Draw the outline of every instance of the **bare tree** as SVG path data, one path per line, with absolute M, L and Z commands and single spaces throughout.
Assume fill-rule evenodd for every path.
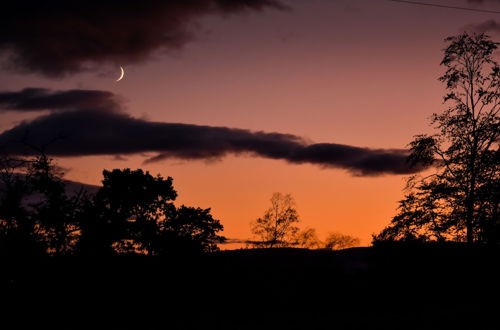
M 272 195 L 271 200 L 271 207 L 265 211 L 263 217 L 257 219 L 252 225 L 252 231 L 256 238 L 252 245 L 256 247 L 274 248 L 279 247 L 286 247 L 292 245 L 295 236 L 300 229 L 294 225 L 299 222 L 299 217 L 295 206 L 295 202 L 293 198 L 290 194 L 284 194 L 277 192 Z

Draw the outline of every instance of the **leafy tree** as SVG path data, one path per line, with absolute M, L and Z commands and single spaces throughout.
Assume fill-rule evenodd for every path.
M 127 169 L 121 170 L 115 169 L 111 171 L 103 170 L 103 177 L 102 186 L 97 192 L 93 200 L 87 204 L 87 212 L 86 217 L 82 219 L 82 248 L 85 253 L 108 254 L 117 251 L 123 253 L 135 253 L 139 251 L 151 254 L 152 250 L 151 242 L 157 233 L 158 221 L 174 209 L 173 202 L 177 196 L 177 192 L 173 189 L 171 176 L 165 179 L 160 176 L 155 177 L 150 174 L 139 169 L 134 171 Z
M 80 229 L 78 220 L 83 210 L 83 203 L 86 192 L 82 186 L 76 193 L 68 194 L 66 190 L 66 183 L 63 179 L 63 174 L 54 163 L 52 159 L 48 158 L 45 154 L 41 154 L 38 158 L 30 163 L 28 169 L 28 174 L 30 186 L 34 195 L 33 202 L 29 204 L 32 208 L 31 215 L 37 225 L 40 239 L 46 243 L 48 254 L 57 255 L 70 254 L 74 253 L 80 237 Z
M 30 256 L 44 254 L 45 250 L 44 246 L 37 240 L 36 231 L 36 224 L 34 223 L 26 204 L 26 198 L 30 193 L 29 180 L 27 176 L 23 175 L 27 168 L 28 164 L 28 160 L 19 158 L 13 158 L 7 155 L 1 155 L 0 161 L 0 254 L 8 256 Z
M 274 193 L 271 198 L 271 207 L 267 210 L 265 212 L 263 217 L 257 219 L 252 225 L 252 232 L 257 238 L 258 242 L 253 243 L 254 246 L 268 248 L 283 247 L 290 246 L 293 242 L 295 236 L 300 229 L 294 225 L 299 222 L 299 218 L 293 197 L 289 194 Z
M 324 248 L 330 250 L 336 250 L 345 249 L 357 246 L 360 244 L 360 239 L 349 235 L 342 234 L 337 232 L 333 232 L 328 234 L 324 244 Z
M 216 234 L 224 228 L 219 221 L 212 217 L 209 209 L 192 208 L 183 206 L 177 209 L 173 203 L 177 196 L 172 184 L 173 179 L 169 177 L 165 179 L 159 175 L 155 177 L 150 174 L 141 170 L 117 169 L 111 171 L 103 171 L 103 185 L 99 190 L 92 201 L 88 201 L 86 216 L 82 218 L 82 231 L 81 248 L 83 252 L 98 255 L 118 253 L 155 255 L 168 253 L 209 252 L 217 250 L 217 243 L 223 242 L 225 238 Z
M 108 171 L 103 171 L 103 185 L 93 197 L 80 190 L 78 194 L 66 195 L 66 184 L 57 168 L 45 154 L 39 156 L 33 159 L 0 157 L 0 254 L 6 256 L 31 256 L 72 254 L 77 253 L 102 256 L 118 253 L 159 255 L 174 252 L 209 252 L 217 250 L 217 244 L 223 242 L 225 238 L 216 234 L 224 228 L 210 213 L 210 209 L 193 208 L 184 206 L 176 208 L 173 203 L 177 195 L 172 185 L 172 178 L 155 177 L 139 169 L 134 171 L 129 169 Z
M 155 248 L 156 254 L 165 254 L 171 252 L 191 253 L 208 252 L 213 252 L 218 250 L 217 244 L 222 243 L 227 239 L 216 234 L 224 229 L 218 220 L 214 219 L 210 213 L 210 209 L 205 209 L 189 207 L 183 205 L 175 210 L 168 219 L 159 223 L 159 233 Z
M 499 107 L 500 97 L 500 68 L 493 58 L 493 53 L 499 45 L 483 34 L 471 35 L 465 33 L 445 40 L 448 44 L 444 52 L 444 57 L 441 63 L 446 69 L 445 74 L 438 79 L 446 84 L 447 93 L 443 101 L 450 105 L 443 113 L 432 115 L 432 124 L 437 132 L 432 135 L 419 135 L 410 143 L 411 153 L 409 160 L 415 164 L 432 165 L 435 170 L 430 176 L 410 178 L 407 185 L 409 191 L 404 200 L 400 202 L 399 213 L 392 220 L 391 224 L 378 235 L 373 240 L 399 240 L 440 241 L 444 240 L 494 242 L 500 242 L 500 225 L 498 215 L 498 207 L 500 199 L 500 156 L 499 149 L 500 127 Z
M 78 238 L 78 229 L 75 217 L 79 210 L 81 193 L 68 198 L 65 189 L 65 184 L 62 179 L 62 175 L 52 161 L 43 153 L 32 159 L 2 157 L 1 184 L 3 191 L 0 202 L 0 225 L 4 244 L 10 245 L 11 249 L 10 254 L 66 254 L 72 252 Z

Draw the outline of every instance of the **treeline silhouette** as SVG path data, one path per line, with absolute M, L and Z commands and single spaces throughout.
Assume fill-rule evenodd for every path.
M 177 196 L 172 184 L 173 179 L 154 176 L 142 170 L 116 169 L 110 171 L 104 170 L 102 184 L 94 193 L 82 189 L 72 193 L 66 192 L 66 184 L 59 170 L 44 153 L 33 159 L 2 157 L 0 184 L 2 190 L 0 197 L 0 256 L 13 257 L 31 257 L 81 255 L 81 256 L 144 255 L 156 256 L 170 254 L 196 254 L 216 251 L 218 243 L 224 242 L 225 238 L 217 234 L 224 228 L 219 221 L 213 218 L 209 209 L 184 206 L 177 207 L 173 203 Z

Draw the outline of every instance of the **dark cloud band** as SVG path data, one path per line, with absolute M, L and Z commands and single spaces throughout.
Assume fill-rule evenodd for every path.
M 109 111 L 118 109 L 120 103 L 117 97 L 112 93 L 104 91 L 94 90 L 74 90 L 62 91 L 54 93 L 48 89 L 36 88 L 27 88 L 17 92 L 0 92 L 0 112 L 9 110 L 27 112 L 31 112 L 47 110 L 56 111 L 80 109 L 87 109 Z
M 15 154 L 28 154 L 36 152 L 25 145 L 43 145 L 58 138 L 47 150 L 49 154 L 60 156 L 109 155 L 120 155 L 153 152 L 158 153 L 146 162 L 160 161 L 167 158 L 188 159 L 209 159 L 220 158 L 231 154 L 242 155 L 242 154 L 286 161 L 297 164 L 307 163 L 329 168 L 338 168 L 347 170 L 356 175 L 408 174 L 420 171 L 421 167 L 411 167 L 407 162 L 407 151 L 400 149 L 372 149 L 332 143 L 309 144 L 305 139 L 291 134 L 256 132 L 242 129 L 175 123 L 154 122 L 136 118 L 118 110 L 119 104 L 115 104 L 109 109 L 100 108 L 94 109 L 87 107 L 80 109 L 69 107 L 69 101 L 52 103 L 56 110 L 72 109 L 68 111 L 54 111 L 49 114 L 21 124 L 0 134 L 0 146 L 4 152 Z M 82 104 L 80 97 L 87 92 L 95 96 L 96 91 L 76 91 L 55 92 L 43 91 L 44 99 L 57 99 L 61 95 L 75 95 L 75 104 Z M 16 106 L 21 112 L 23 102 L 21 95 L 32 95 L 21 90 L 17 96 Z M 113 100 L 113 95 L 102 92 L 101 96 L 107 101 Z M 93 101 L 100 105 L 100 100 L 97 96 Z M 11 101 L 15 93 L 10 93 Z
M 468 3 L 475 4 L 492 3 L 500 3 L 500 0 L 467 0 Z
M 19 71 L 35 72 L 54 77 L 85 70 L 94 65 L 105 64 L 122 65 L 146 60 L 154 51 L 176 48 L 184 44 L 191 39 L 196 20 L 201 17 L 210 14 L 226 14 L 263 9 L 268 7 L 283 8 L 276 0 L 108 0 L 70 0 L 24 0 L 2 2 L 0 13 L 0 54 L 8 55 L 10 67 Z

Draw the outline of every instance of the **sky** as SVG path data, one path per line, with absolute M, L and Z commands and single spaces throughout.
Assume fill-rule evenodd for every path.
M 440 65 L 445 38 L 466 31 L 486 32 L 495 39 L 500 31 L 500 14 L 412 4 L 385 0 L 258 0 L 126 1 L 76 1 L 69 7 L 63 0 L 45 2 L 25 1 L 20 4 L 9 4 L 0 14 L 0 144 L 9 153 L 30 153 L 16 141 L 27 137 L 32 144 L 41 145 L 56 139 L 47 148 L 68 179 L 90 184 L 100 184 L 102 169 L 139 168 L 174 178 L 174 186 L 179 195 L 176 203 L 212 209 L 212 213 L 225 227 L 223 235 L 232 239 L 251 239 L 250 223 L 264 213 L 274 192 L 289 193 L 295 198 L 302 228 L 316 228 L 320 240 L 333 231 L 360 237 L 362 245 L 369 245 L 372 235 L 388 224 L 404 194 L 405 178 L 423 168 L 411 168 L 404 162 L 407 145 L 414 135 L 430 132 L 429 115 L 443 110 L 444 85 L 436 79 L 444 72 Z M 428 0 L 419 2 L 500 12 L 500 0 Z M 121 65 L 125 71 L 125 77 L 117 83 Z

